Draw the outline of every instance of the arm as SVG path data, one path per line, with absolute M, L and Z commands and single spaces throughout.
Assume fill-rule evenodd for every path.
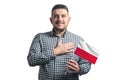
M 41 48 L 40 35 L 36 35 L 35 38 L 34 38 L 30 48 L 29 53 L 27 57 L 28 63 L 30 66 L 42 65 L 48 63 L 52 60 L 54 59 L 53 52 L 53 50 L 42 51 Z
M 78 63 L 80 67 L 79 75 L 82 75 L 88 73 L 91 68 L 91 63 L 87 62 L 87 61 L 80 58 L 80 59 Z

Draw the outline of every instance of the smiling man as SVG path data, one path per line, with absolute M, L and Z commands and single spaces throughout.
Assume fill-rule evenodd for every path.
M 82 75 L 88 73 L 91 67 L 91 63 L 90 63 L 74 54 L 75 49 L 76 49 L 78 44 L 80 41 L 84 41 L 82 37 L 76 35 L 68 31 L 67 29 L 70 19 L 71 19 L 69 15 L 69 11 L 66 5 L 61 4 L 57 4 L 52 8 L 50 20 L 53 26 L 53 27 L 52 31 L 47 32 L 43 33 L 40 33 L 35 36 L 31 45 L 29 53 L 27 57 L 29 65 L 32 66 L 40 66 L 39 73 L 39 80 L 79 80 L 79 75 Z

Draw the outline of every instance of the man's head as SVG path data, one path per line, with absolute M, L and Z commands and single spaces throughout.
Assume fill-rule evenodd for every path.
M 50 22 L 51 20 L 51 24 L 52 23 L 55 30 L 58 31 L 62 32 L 62 31 L 66 30 L 67 27 L 70 20 L 69 13 L 69 11 L 66 5 L 60 4 L 55 5 L 53 8 L 52 7 Z

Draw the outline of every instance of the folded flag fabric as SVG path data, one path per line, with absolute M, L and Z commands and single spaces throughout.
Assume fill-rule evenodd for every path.
M 93 64 L 95 64 L 97 60 L 99 53 L 98 55 L 99 51 L 98 50 L 88 44 L 83 41 L 79 41 L 81 42 L 78 44 L 78 46 L 75 51 L 75 54 L 84 59 Z

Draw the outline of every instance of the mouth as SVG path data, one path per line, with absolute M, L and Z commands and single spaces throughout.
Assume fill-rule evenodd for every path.
M 60 23 L 62 22 L 56 24 L 59 26 L 61 26 L 65 23 Z
M 56 24 L 65 24 L 63 22 L 59 21 L 57 21 Z
M 63 25 L 63 23 L 59 23 L 57 24 L 59 27 Z

